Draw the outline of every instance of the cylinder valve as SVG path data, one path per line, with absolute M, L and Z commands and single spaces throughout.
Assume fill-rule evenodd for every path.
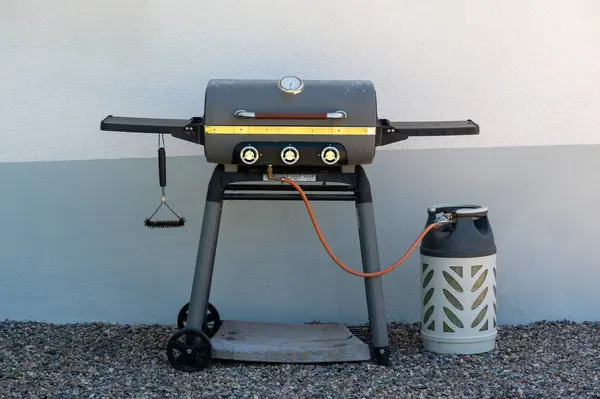
M 281 151 L 281 157 L 282 161 L 288 165 L 292 165 L 296 163 L 299 159 L 299 152 L 295 147 L 289 146 L 288 146 Z
M 340 154 L 338 149 L 332 146 L 329 146 L 322 150 L 321 154 L 321 158 L 323 162 L 329 165 L 332 165 L 339 161 L 340 157 Z
M 250 165 L 253 164 L 257 161 L 259 157 L 259 153 L 257 149 L 255 147 L 251 146 L 246 146 L 241 150 L 240 155 L 241 160 L 246 164 Z

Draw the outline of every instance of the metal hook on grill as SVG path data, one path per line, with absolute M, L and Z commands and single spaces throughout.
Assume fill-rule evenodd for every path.
M 185 218 L 180 217 L 167 203 L 166 190 L 165 191 L 166 183 L 166 152 L 164 146 L 164 135 L 160 133 L 158 141 L 159 148 L 158 151 L 159 183 L 161 187 L 161 203 L 150 217 L 144 220 L 145 226 L 151 228 L 161 228 L 182 227 L 185 223 Z M 164 204 L 177 218 L 177 220 L 169 220 L 153 221 L 152 219 Z M 162 147 L 160 142 L 162 137 Z

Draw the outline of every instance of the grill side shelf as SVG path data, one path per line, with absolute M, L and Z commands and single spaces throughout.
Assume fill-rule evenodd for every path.
M 479 126 L 471 120 L 457 121 L 423 122 L 391 122 L 385 119 L 380 119 L 377 129 L 377 146 L 383 146 L 408 139 L 410 137 L 462 135 L 479 135 Z
M 170 134 L 176 138 L 204 145 L 204 127 L 202 118 L 178 119 L 145 118 L 127 117 L 121 117 L 109 115 L 105 119 L 101 121 L 100 130 L 137 133 Z

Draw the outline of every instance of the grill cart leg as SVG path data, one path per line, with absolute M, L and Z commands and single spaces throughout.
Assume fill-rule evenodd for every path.
M 167 347 L 169 360 L 174 367 L 183 371 L 197 371 L 208 367 L 212 352 L 212 347 L 209 336 L 203 331 L 209 299 L 217 245 L 223 202 L 223 165 L 216 165 L 210 180 L 207 192 L 192 287 L 186 326 L 175 333 L 169 340 Z M 185 344 L 177 343 L 176 339 L 185 335 Z M 172 352 L 174 350 L 181 352 L 180 356 L 176 358 Z
M 373 205 L 370 185 L 366 174 L 362 166 L 357 166 L 356 205 L 357 209 L 359 236 L 363 267 L 363 272 L 376 272 L 380 270 L 380 265 Z M 382 277 L 365 278 L 366 297 L 373 344 L 373 354 L 377 363 L 386 366 L 390 365 L 390 353 L 387 323 L 382 281 Z
M 205 320 L 206 313 L 210 292 L 218 239 L 223 202 L 223 191 L 221 181 L 222 170 L 218 166 L 214 171 L 208 189 L 203 218 L 192 288 L 191 293 L 189 310 L 187 322 L 187 326 L 193 328 L 201 329 Z

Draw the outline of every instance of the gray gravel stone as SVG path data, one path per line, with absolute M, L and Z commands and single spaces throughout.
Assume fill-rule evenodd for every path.
M 488 354 L 469 356 L 440 355 L 422 350 L 418 325 L 391 324 L 390 328 L 393 366 L 387 368 L 371 363 L 312 365 L 288 365 L 242 364 L 234 362 L 214 362 L 208 370 L 191 374 L 178 372 L 170 367 L 164 349 L 166 339 L 174 330 L 174 326 L 127 326 L 95 323 L 91 324 L 57 325 L 6 321 L 0 324 L 0 394 L 5 398 L 316 398 L 600 398 L 600 323 L 542 322 L 524 326 L 501 326 L 499 330 L 498 349 Z

